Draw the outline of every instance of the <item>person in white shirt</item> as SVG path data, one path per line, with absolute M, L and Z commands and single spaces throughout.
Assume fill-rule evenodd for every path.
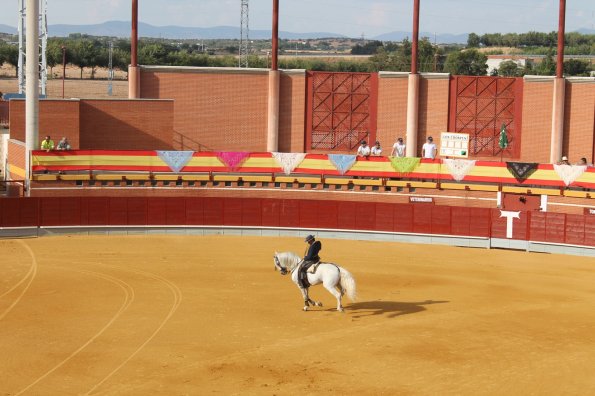
M 405 152 L 406 146 L 403 142 L 403 138 L 399 137 L 393 146 L 391 153 L 391 156 L 401 157 L 405 157 Z
M 382 149 L 379 141 L 376 141 L 374 146 L 371 149 L 371 155 L 374 156 L 381 156 L 382 154 Z
M 433 142 L 433 137 L 429 136 L 426 143 L 422 146 L 422 158 L 431 159 L 435 159 L 436 153 L 436 146 Z
M 366 157 L 366 158 L 370 156 L 371 152 L 369 145 L 368 147 L 366 141 L 361 141 L 361 144 L 357 151 L 357 155 L 359 156 Z

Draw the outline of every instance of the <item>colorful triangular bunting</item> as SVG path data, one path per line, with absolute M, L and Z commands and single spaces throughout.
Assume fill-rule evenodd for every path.
M 222 163 L 228 167 L 230 171 L 237 171 L 248 158 L 249 158 L 250 154 L 249 152 L 217 152 L 217 157 Z
M 168 165 L 172 171 L 176 173 L 183 169 L 193 156 L 194 151 L 164 151 L 158 150 L 157 153 L 160 159 Z
M 329 154 L 328 157 L 330 161 L 335 167 L 339 172 L 342 176 L 344 174 L 352 167 L 356 160 L 356 156 L 354 155 L 333 154 Z
M 446 166 L 454 180 L 459 181 L 463 180 L 468 173 L 474 168 L 476 162 L 475 160 L 453 159 L 443 159 Z
M 307 153 L 289 153 L 273 152 L 272 155 L 277 162 L 283 170 L 286 175 L 290 175 L 293 170 L 298 167 L 298 166 L 304 159 Z

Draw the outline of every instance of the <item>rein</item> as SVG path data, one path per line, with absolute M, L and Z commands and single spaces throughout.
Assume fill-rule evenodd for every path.
M 282 266 L 278 256 L 277 254 L 274 255 L 275 267 L 278 268 L 282 275 L 286 275 L 288 272 L 293 273 L 300 265 L 303 260 L 299 260 L 293 267 L 289 269 L 286 267 Z M 286 262 L 288 257 L 284 257 L 284 261 Z

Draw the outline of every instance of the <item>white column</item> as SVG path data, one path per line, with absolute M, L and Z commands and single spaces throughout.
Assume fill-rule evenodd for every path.
M 553 106 L 552 111 L 552 119 L 550 163 L 557 163 L 561 158 L 563 154 L 564 119 L 565 103 L 565 78 L 554 78 Z
M 406 157 L 419 157 L 417 144 L 418 132 L 418 121 L 419 99 L 419 84 L 420 74 L 409 74 L 408 83 L 408 97 L 407 108 L 406 153 Z
M 280 75 L 280 71 L 276 70 L 269 70 L 268 103 L 268 111 L 267 134 L 267 152 L 273 152 L 278 151 L 279 116 Z
M 26 126 L 26 157 L 25 161 L 26 169 L 26 174 L 25 187 L 28 196 L 31 177 L 31 166 L 30 161 L 31 155 L 31 151 L 37 149 L 39 144 L 39 69 L 39 0 L 27 0 L 26 9 Z

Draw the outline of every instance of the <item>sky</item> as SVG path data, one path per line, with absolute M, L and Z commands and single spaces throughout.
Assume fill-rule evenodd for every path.
M 420 31 L 426 32 L 459 34 L 473 32 L 477 33 L 542 31 L 547 32 L 557 30 L 559 0 L 421 0 Z M 329 32 L 354 37 L 371 37 L 393 31 L 411 31 L 413 0 L 280 0 L 280 30 L 292 32 Z M 240 0 L 139 0 L 139 20 L 156 26 L 174 25 L 193 27 L 240 26 Z M 48 0 L 48 24 L 93 24 L 113 20 L 130 20 L 131 0 Z M 595 0 L 566 0 L 566 31 L 572 31 L 580 28 L 595 29 Z M 272 0 L 249 0 L 249 28 L 255 30 L 271 28 Z M 17 26 L 17 0 L 0 0 L 2 4 L 0 15 L 0 24 Z M 14 11 L 10 12 L 9 2 L 14 4 Z

